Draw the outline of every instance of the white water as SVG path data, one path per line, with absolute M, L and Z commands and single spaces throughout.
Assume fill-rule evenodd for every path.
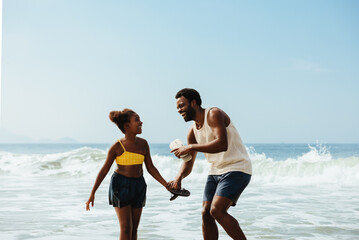
M 252 181 L 242 195 L 236 207 L 230 209 L 230 213 L 237 218 L 248 239 L 358 239 L 359 200 L 359 157 L 334 158 L 325 148 L 310 147 L 308 151 L 294 158 L 289 158 L 283 161 L 276 161 L 268 157 L 263 153 L 256 153 L 254 149 L 249 149 L 253 165 L 253 174 Z M 0 152 L 0 239 L 118 239 L 119 225 L 113 208 L 108 205 L 107 194 L 110 172 L 96 194 L 95 206 L 90 212 L 86 212 L 84 207 L 96 175 L 106 156 L 106 151 L 90 148 L 81 148 L 73 151 L 54 154 L 19 154 Z M 201 239 L 201 205 L 203 189 L 209 167 L 206 161 L 198 159 L 191 175 L 183 181 L 183 186 L 191 191 L 191 196 L 187 198 L 178 198 L 172 202 L 168 201 L 170 194 L 145 172 L 145 177 L 148 184 L 147 203 L 144 209 L 139 229 L 139 239 Z M 176 175 L 181 161 L 170 156 L 153 155 L 153 161 L 161 173 L 168 181 Z M 230 239 L 220 227 L 220 239 Z

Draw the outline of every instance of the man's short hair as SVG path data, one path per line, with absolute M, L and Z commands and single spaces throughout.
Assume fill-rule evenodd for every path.
M 201 106 L 202 102 L 200 95 L 195 89 L 187 88 L 181 89 L 183 90 L 178 91 L 175 97 L 176 99 L 182 97 L 180 96 L 184 96 L 190 103 L 192 100 L 196 100 L 197 105 Z

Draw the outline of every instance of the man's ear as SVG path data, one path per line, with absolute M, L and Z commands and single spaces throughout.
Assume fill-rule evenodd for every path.
M 197 104 L 196 100 L 194 99 L 193 99 L 190 104 L 193 109 Z

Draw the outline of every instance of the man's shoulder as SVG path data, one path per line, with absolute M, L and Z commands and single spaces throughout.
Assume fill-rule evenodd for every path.
M 220 124 L 224 123 L 226 127 L 227 126 L 229 125 L 230 119 L 228 115 L 221 109 L 217 107 L 213 107 L 208 110 L 207 119 L 207 123 L 211 126 L 217 126 L 218 124 L 222 125 Z
M 211 107 L 210 109 L 209 107 L 207 114 L 207 118 L 210 118 L 208 119 L 215 117 L 213 118 L 225 116 L 226 114 L 223 110 L 217 107 Z

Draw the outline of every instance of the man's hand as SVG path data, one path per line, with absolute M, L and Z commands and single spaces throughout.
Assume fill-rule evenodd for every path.
M 188 146 L 183 146 L 179 148 L 174 149 L 170 152 L 173 153 L 174 153 L 175 156 L 179 158 L 180 158 L 180 156 L 184 155 L 189 154 L 189 153 L 191 149 L 191 145 L 186 145 Z
M 168 190 L 173 189 L 177 189 L 175 190 L 181 189 L 181 180 L 179 179 L 175 179 L 175 180 L 168 182 Z

